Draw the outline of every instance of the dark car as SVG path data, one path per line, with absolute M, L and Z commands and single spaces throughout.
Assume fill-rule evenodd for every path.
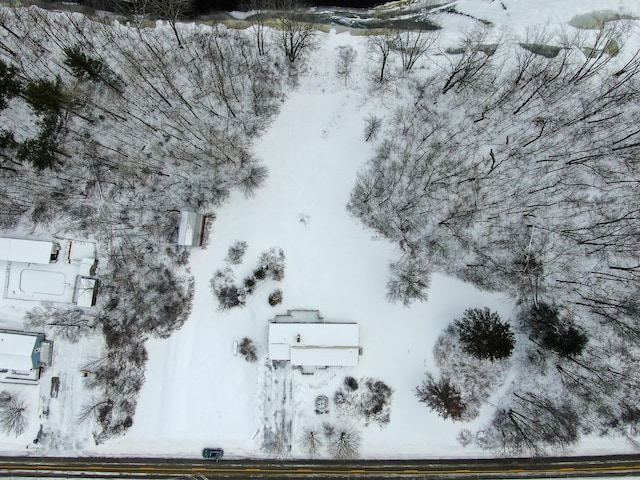
M 202 454 L 203 458 L 208 459 L 219 461 L 218 460 L 223 457 L 224 452 L 223 449 L 219 448 L 204 448 L 202 452 Z

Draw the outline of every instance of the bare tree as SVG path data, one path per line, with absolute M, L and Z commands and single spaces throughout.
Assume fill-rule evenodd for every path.
M 344 46 L 338 46 L 338 56 L 336 64 L 336 71 L 338 75 L 344 78 L 345 85 L 346 85 L 352 71 L 354 61 L 355 61 L 357 54 L 354 48 L 349 45 Z
M 403 69 L 405 71 L 410 71 L 421 57 L 425 55 L 428 49 L 434 44 L 437 39 L 437 35 L 435 31 L 430 31 L 421 30 L 417 31 L 410 31 L 398 32 L 393 41 L 393 49 L 399 52 L 401 57 Z
M 510 455 L 526 453 L 532 455 L 544 454 L 544 447 L 549 446 L 557 450 L 575 442 L 579 435 L 579 413 L 569 400 L 553 400 L 545 396 L 530 392 L 522 393 L 513 392 L 513 407 L 505 409 L 498 409 L 489 427 L 481 432 L 477 439 L 481 446 L 499 449 Z
M 399 260 L 390 264 L 390 278 L 387 283 L 387 299 L 393 303 L 400 301 L 407 307 L 415 300 L 424 301 L 427 299 L 428 289 L 430 281 L 430 270 L 418 260 L 411 255 L 405 255 Z
M 375 139 L 379 130 L 381 126 L 381 122 L 380 118 L 373 115 L 369 115 L 365 121 L 365 128 L 364 137 L 367 142 L 370 140 Z
M 311 22 L 306 19 L 304 5 L 298 0 L 277 0 L 274 5 L 276 9 L 274 22 L 276 29 L 275 35 L 288 60 L 293 63 L 304 55 L 304 53 L 313 47 L 315 43 L 315 31 Z
M 180 48 L 183 48 L 183 43 L 177 29 L 176 24 L 184 15 L 192 11 L 193 7 L 193 0 L 148 0 L 151 11 L 163 18 L 166 18 L 171 27 Z M 143 0 L 137 0 L 140 2 Z
M 582 64 L 575 72 L 570 80 L 577 83 L 589 78 L 602 71 L 612 58 L 617 56 L 621 47 L 619 42 L 627 35 L 632 25 L 627 21 L 617 21 L 615 22 L 606 22 L 596 32 L 595 38 L 590 41 L 584 36 L 579 33 L 572 36 L 565 36 L 563 43 L 565 48 L 569 48 L 574 47 L 580 49 L 583 53 L 585 58 Z
M 249 0 L 242 3 L 243 8 L 252 12 L 248 19 L 251 24 L 253 33 L 256 43 L 257 50 L 259 55 L 264 55 L 266 52 L 266 21 L 269 15 L 269 10 L 274 8 L 274 2 L 271 0 Z
M 47 304 L 43 307 L 37 307 L 27 312 L 25 316 L 28 321 L 35 325 L 47 325 L 55 334 L 68 341 L 74 343 L 78 341 L 82 336 L 95 328 L 96 324 L 96 318 L 93 312 L 78 308 L 63 308 L 55 306 L 51 304 Z
M 493 48 L 488 48 L 487 40 L 489 31 L 487 27 L 483 27 L 466 34 L 463 43 L 461 55 L 456 63 L 451 62 L 449 73 L 442 91 L 443 95 L 454 88 L 463 89 L 473 85 L 477 86 L 480 75 L 490 63 L 490 58 L 494 51 Z
M 420 386 L 416 387 L 416 395 L 420 401 L 426 404 L 440 416 L 445 419 L 460 420 L 464 418 L 467 408 L 459 389 L 449 378 L 443 377 L 436 381 L 430 373 L 427 373 L 427 377 Z
M 116 0 L 114 3 L 114 10 L 115 12 L 132 18 L 135 26 L 139 34 L 145 22 L 151 13 L 156 13 L 153 4 L 154 0 Z
M 257 348 L 251 339 L 245 336 L 238 344 L 238 352 L 244 357 L 246 361 L 252 363 L 257 361 Z
M 285 260 L 284 252 L 281 248 L 275 247 L 271 247 L 271 248 L 261 253 L 258 260 L 261 268 L 265 270 L 268 276 L 274 280 L 280 281 L 284 278 Z
M 249 198 L 253 196 L 254 192 L 264 183 L 268 176 L 268 171 L 266 167 L 252 160 L 241 172 L 237 185 L 240 190 L 244 193 L 245 197 Z
M 303 450 L 308 454 L 310 458 L 314 458 L 318 456 L 322 447 L 322 443 L 321 436 L 319 429 L 312 427 L 308 427 L 304 430 L 301 442 Z
M 378 77 L 378 83 L 384 83 L 386 68 L 392 48 L 393 43 L 395 36 L 394 32 L 390 30 L 381 30 L 378 35 L 373 35 L 368 38 L 368 50 L 375 56 L 376 56 L 380 64 L 380 69 Z
M 356 458 L 360 451 L 361 437 L 359 433 L 352 428 L 344 426 L 335 430 L 333 437 L 328 445 L 328 450 L 333 458 L 343 460 Z
M 25 401 L 21 397 L 16 394 L 12 394 L 5 391 L 1 394 L 0 413 L 0 426 L 7 434 L 15 434 L 17 437 L 25 431 L 27 424 L 26 414 L 27 408 Z
M 100 399 L 96 398 L 92 398 L 83 406 L 78 414 L 77 419 L 79 423 L 85 422 L 90 419 L 92 420 L 98 416 L 100 408 L 111 405 L 111 400 Z

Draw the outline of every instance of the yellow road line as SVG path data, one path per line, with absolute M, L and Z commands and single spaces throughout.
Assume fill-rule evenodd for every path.
M 325 467 L 316 469 L 288 467 L 276 468 L 237 468 L 212 466 L 208 467 L 168 466 L 136 465 L 48 465 L 0 465 L 0 471 L 65 471 L 74 472 L 91 471 L 114 472 L 145 472 L 182 474 L 186 472 L 235 473 L 245 472 L 271 474 L 304 473 L 311 473 L 341 475 L 356 474 L 405 474 L 424 475 L 481 474 L 547 473 L 611 472 L 629 470 L 640 470 L 640 464 L 624 465 L 611 465 L 568 467 L 540 468 L 517 468 L 457 469 L 453 468 L 449 469 L 390 469 L 386 468 L 378 469 L 373 466 L 368 469 L 332 469 Z

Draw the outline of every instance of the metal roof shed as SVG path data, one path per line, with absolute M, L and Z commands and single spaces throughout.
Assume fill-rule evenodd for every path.
M 76 282 L 76 297 L 75 302 L 78 306 L 85 307 L 90 307 L 95 305 L 96 295 L 98 283 L 97 279 L 90 278 L 82 276 L 78 276 Z
M 204 230 L 204 223 L 205 219 L 204 216 L 195 212 L 181 211 L 181 215 L 178 234 L 178 245 L 191 246 L 201 246 Z

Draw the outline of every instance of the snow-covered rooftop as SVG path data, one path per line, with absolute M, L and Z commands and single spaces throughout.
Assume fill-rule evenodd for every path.
M 178 244 L 188 246 L 199 246 L 201 243 L 203 224 L 204 219 L 202 215 L 194 212 L 185 211 L 181 211 L 181 215 L 178 236 Z
M 55 248 L 55 244 L 50 241 L 28 240 L 24 239 L 6 238 L 0 238 L 0 260 L 6 261 L 30 263 L 47 264 L 51 261 L 51 256 Z
M 76 305 L 83 307 L 90 307 L 94 305 L 95 301 L 95 294 L 97 285 L 97 281 L 96 279 L 79 276 L 77 279 L 76 290 Z
M 32 355 L 39 336 L 31 334 L 10 333 L 0 332 L 0 368 L 13 370 L 28 371 L 39 366 L 34 363 Z
M 290 360 L 292 365 L 311 366 L 354 366 L 358 364 L 359 346 L 359 332 L 358 325 L 354 323 L 271 323 L 269 327 L 269 359 L 274 360 Z
M 58 243 L 27 240 L 18 240 L 18 242 L 27 244 L 46 244 L 48 253 L 46 262 L 36 262 L 37 258 L 33 258 L 28 263 L 25 259 L 12 261 L 7 268 L 6 274 L 0 282 L 0 288 L 4 290 L 4 298 L 33 301 L 50 301 L 62 303 L 74 303 L 77 295 L 77 276 L 91 277 L 95 268 L 96 246 L 93 242 L 70 240 L 59 240 Z M 51 248 L 60 248 L 61 252 L 56 261 L 50 263 Z M 41 254 L 41 259 L 45 260 L 44 248 Z M 15 239 L 0 239 L 15 242 Z
M 359 347 L 300 347 L 293 345 L 290 349 L 290 360 L 292 365 L 299 366 L 357 366 L 358 363 Z

